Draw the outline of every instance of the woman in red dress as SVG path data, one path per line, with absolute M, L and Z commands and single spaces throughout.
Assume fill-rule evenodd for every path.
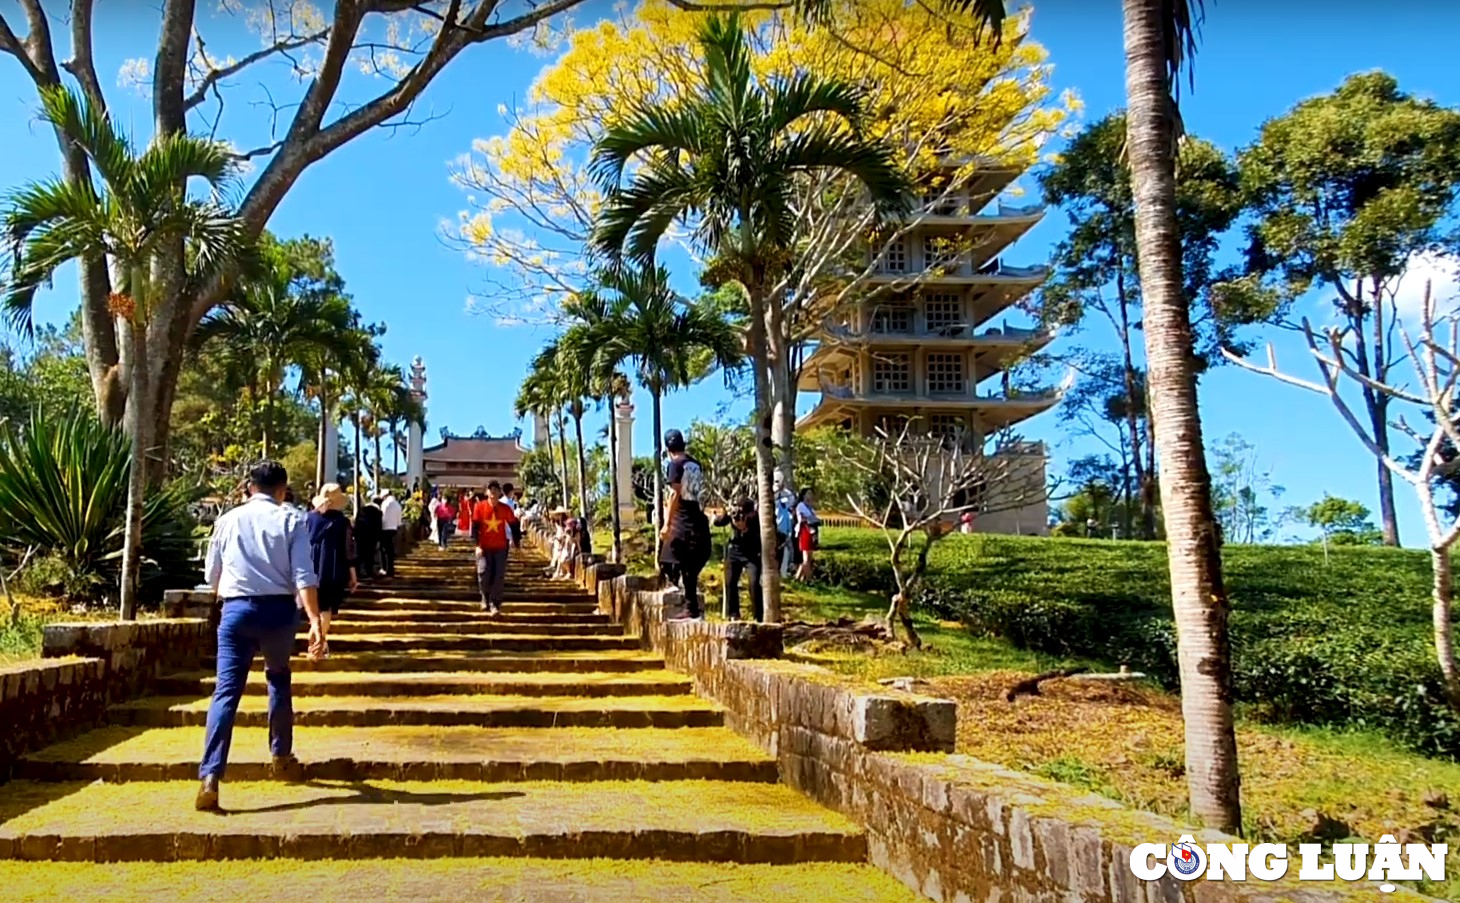
M 470 534 L 472 511 L 472 506 L 469 501 L 467 493 L 462 492 L 457 505 L 458 517 L 457 525 L 459 533 L 463 535 Z

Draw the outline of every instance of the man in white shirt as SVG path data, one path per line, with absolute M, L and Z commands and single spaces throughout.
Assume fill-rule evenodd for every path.
M 511 483 L 507 483 L 502 486 L 502 493 L 501 502 L 510 508 L 519 519 L 511 522 L 511 543 L 514 548 L 521 549 L 521 533 L 519 503 L 515 489 Z
M 382 528 L 381 551 L 385 567 L 384 574 L 389 577 L 395 577 L 395 538 L 401 524 L 403 514 L 401 505 L 389 488 L 379 494 L 378 498 L 382 512 Z

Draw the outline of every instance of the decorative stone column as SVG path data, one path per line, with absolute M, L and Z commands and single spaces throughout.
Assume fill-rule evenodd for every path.
M 410 380 L 412 397 L 422 408 L 422 419 L 410 421 L 408 428 L 408 469 L 406 483 L 408 489 L 418 481 L 424 485 L 425 480 L 423 455 L 424 443 L 423 437 L 425 410 L 427 395 L 425 387 L 427 382 L 426 372 L 422 357 L 418 355 L 412 360 Z
M 617 447 L 615 456 L 616 464 L 615 478 L 618 484 L 620 519 L 625 524 L 637 523 L 639 515 L 638 503 L 635 495 L 632 476 L 633 456 L 633 445 L 632 436 L 634 421 L 633 412 L 635 407 L 627 400 L 622 400 L 614 407 L 614 415 L 616 419 Z
M 323 445 L 324 477 L 324 483 L 338 482 L 339 476 L 338 462 L 339 458 L 339 426 L 335 413 L 331 410 L 325 418 Z

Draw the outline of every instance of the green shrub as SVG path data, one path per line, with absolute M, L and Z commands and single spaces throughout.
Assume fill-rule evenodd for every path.
M 128 440 L 120 431 L 101 425 L 89 411 L 75 409 L 61 414 L 35 412 L 21 430 L 9 425 L 0 431 L 0 517 L 8 527 L 0 537 L 0 552 L 14 559 L 35 548 L 35 580 L 60 589 L 62 595 L 71 595 L 90 585 L 92 599 L 118 584 L 130 457 Z M 145 501 L 143 516 L 143 598 L 156 599 L 164 588 L 194 585 L 199 577 L 193 559 L 197 550 L 188 505 L 198 497 L 196 492 L 175 483 L 153 490 Z
M 1229 546 L 1224 549 L 1225 578 L 1233 609 L 1231 621 L 1235 694 L 1256 716 L 1279 722 L 1376 729 L 1408 747 L 1430 754 L 1460 757 L 1460 720 L 1445 701 L 1431 641 L 1429 564 L 1427 553 L 1364 547 L 1320 549 L 1303 546 Z M 931 570 L 918 603 L 939 616 L 963 622 L 970 631 L 1044 653 L 1127 664 L 1175 690 L 1179 682 L 1165 546 L 1158 543 L 957 535 L 943 540 L 932 553 Z M 817 565 L 823 580 L 857 590 L 890 593 L 892 578 L 882 537 L 877 531 L 825 528 Z
M 88 601 L 96 598 L 105 592 L 106 581 L 100 574 L 90 570 L 78 570 L 77 565 L 63 555 L 52 552 L 30 560 L 19 573 L 16 584 L 20 591 L 33 596 L 58 598 L 70 601 Z

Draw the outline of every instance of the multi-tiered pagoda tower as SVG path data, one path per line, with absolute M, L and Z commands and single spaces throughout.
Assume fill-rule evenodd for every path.
M 1011 207 L 995 199 L 1020 175 L 1017 169 L 990 166 L 965 179 L 957 190 L 929 189 L 915 224 L 887 243 L 874 266 L 868 299 L 841 309 L 825 328 L 802 369 L 800 390 L 821 392 L 820 402 L 798 423 L 798 429 L 835 424 L 868 436 L 879 427 L 894 434 L 911 420 L 933 432 L 958 432 L 976 442 L 1056 405 L 1061 391 L 1021 392 L 1010 387 L 1007 367 L 1053 340 L 1053 332 L 1009 326 L 1005 313 L 1046 279 L 1048 266 L 1007 266 L 1002 254 L 1044 216 L 1041 206 Z M 1048 502 L 1030 497 L 1028 504 L 987 506 L 992 510 L 974 521 L 980 531 L 1027 534 L 1047 533 Z M 1018 458 L 990 471 L 1008 474 L 1022 485 L 1043 485 L 1047 453 L 1042 443 L 1025 443 L 1003 448 L 999 454 Z M 998 487 L 990 486 L 989 497 L 997 497 Z

